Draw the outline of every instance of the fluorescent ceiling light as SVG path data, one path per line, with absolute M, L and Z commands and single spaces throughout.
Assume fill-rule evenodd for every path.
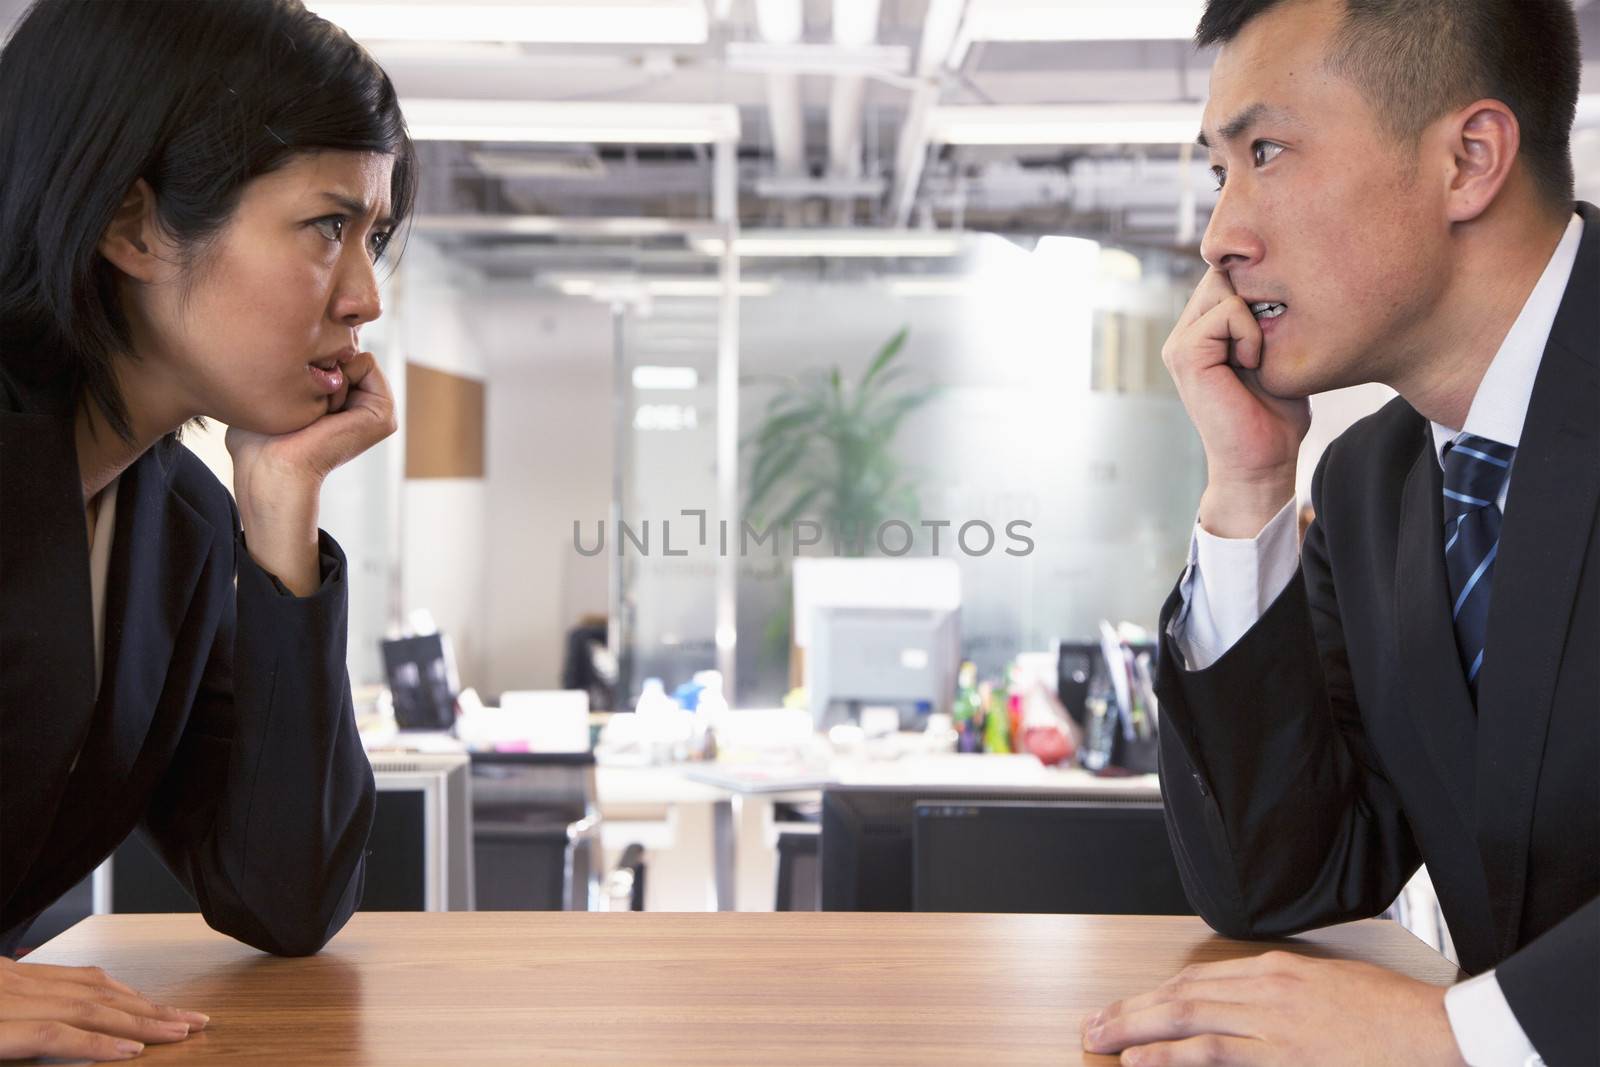
M 930 120 L 930 139 L 933 143 L 983 145 L 1156 144 L 1192 144 L 1200 131 L 1203 108 L 1197 104 L 1087 104 L 1034 106 L 936 106 Z
M 545 279 L 566 295 L 594 297 L 604 299 L 626 293 L 656 297 L 720 297 L 724 290 L 722 282 L 714 278 L 648 278 L 635 275 L 547 275 Z M 768 281 L 740 281 L 736 291 L 739 296 L 754 297 L 771 295 L 775 285 Z
M 741 130 L 736 106 L 671 104 L 428 99 L 414 98 L 400 101 L 413 140 L 504 141 L 539 143 L 657 143 L 680 144 L 737 141 Z
M 697 387 L 699 380 L 697 371 L 694 367 L 641 365 L 634 368 L 632 374 L 632 382 L 635 389 L 658 390 L 689 390 Z
M 1059 0 L 971 0 L 961 34 L 968 41 L 1066 41 L 1191 39 L 1203 13 L 1203 0 L 1122 0 L 1116 3 L 1092 0 L 1064 3 Z
M 969 295 L 974 291 L 975 287 L 971 279 L 960 277 L 893 277 L 885 279 L 892 295 L 900 297 L 960 297 Z
M 878 75 L 904 75 L 910 68 L 910 48 L 898 45 L 873 45 L 847 46 L 832 44 L 779 44 L 764 42 L 728 42 L 724 56 L 727 69 L 744 72 L 871 76 Z
M 742 257 L 948 257 L 958 255 L 963 248 L 963 238 L 957 234 L 888 230 L 844 229 L 816 231 L 796 230 L 746 231 L 735 239 L 735 253 Z M 700 238 L 689 241 L 692 247 L 706 255 L 719 256 L 723 254 L 725 242 L 720 238 Z
M 494 3 L 416 2 L 312 2 L 306 6 L 359 40 L 486 41 L 599 44 L 632 43 L 673 44 L 702 44 L 708 40 L 708 18 L 703 0 L 568 0 L 561 2 L 518 0 Z

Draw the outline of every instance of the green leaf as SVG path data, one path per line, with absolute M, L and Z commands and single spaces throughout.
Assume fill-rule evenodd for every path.
M 910 326 L 903 326 L 882 348 L 862 378 L 860 389 L 864 392 L 878 374 L 901 350 L 908 336 Z

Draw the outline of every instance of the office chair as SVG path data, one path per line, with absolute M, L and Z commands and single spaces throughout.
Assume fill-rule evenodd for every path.
M 475 881 L 478 910 L 596 910 L 600 906 L 602 859 L 594 757 L 592 753 L 472 753 Z

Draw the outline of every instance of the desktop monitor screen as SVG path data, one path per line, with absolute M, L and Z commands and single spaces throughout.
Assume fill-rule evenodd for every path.
M 917 911 L 962 912 L 1128 914 L 1192 914 L 1171 850 L 1160 803 L 1054 802 L 946 802 L 916 804 L 913 816 L 913 909 Z
M 822 909 L 831 911 L 1018 910 L 1066 913 L 1075 910 L 1116 913 L 1134 900 L 1149 913 L 1189 912 L 1172 858 L 1159 803 L 1064 793 L 1058 790 L 853 786 L 827 788 L 823 797 L 821 857 Z M 1125 879 L 1099 885 L 1090 874 L 1082 890 L 1062 883 L 1074 871 L 1105 865 L 1108 853 Z M 931 808 L 994 810 L 994 814 L 964 817 L 927 811 Z M 951 876 L 945 889 L 945 866 L 968 868 L 972 874 Z M 918 807 L 929 826 L 918 832 Z M 972 839 L 993 832 L 993 843 Z M 1048 811 L 1037 817 L 1023 813 L 1023 809 Z M 918 892 L 919 874 L 927 884 Z
M 806 659 L 806 683 L 816 725 L 819 731 L 851 719 L 850 707 L 889 705 L 900 708 L 902 729 L 922 729 L 930 712 L 950 713 L 956 685 L 959 653 L 958 613 L 950 610 L 867 607 L 815 607 Z

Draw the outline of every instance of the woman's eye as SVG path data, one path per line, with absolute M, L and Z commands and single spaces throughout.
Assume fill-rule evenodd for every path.
M 376 262 L 384 255 L 392 236 L 392 231 L 380 231 L 374 233 L 370 239 L 372 259 Z
M 1267 141 L 1257 141 L 1252 146 L 1253 163 L 1258 167 L 1263 166 L 1283 151 L 1283 146 Z
M 1211 168 L 1211 173 L 1216 183 L 1216 189 L 1220 191 L 1225 184 L 1226 174 L 1225 169 L 1219 166 L 1215 166 Z
M 342 240 L 344 226 L 347 220 L 342 216 L 329 216 L 315 221 L 313 225 L 317 226 L 330 241 L 337 242 Z

